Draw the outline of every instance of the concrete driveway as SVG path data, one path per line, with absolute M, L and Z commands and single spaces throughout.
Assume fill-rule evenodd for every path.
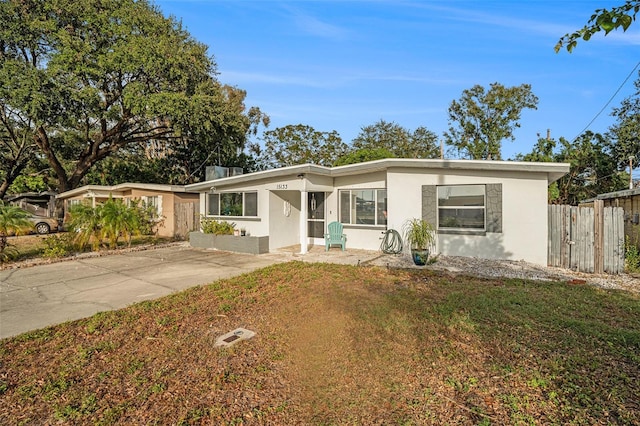
M 300 255 L 295 247 L 268 254 L 255 255 L 196 249 L 192 248 L 186 242 L 168 247 L 95 257 L 85 257 L 49 264 L 0 271 L 0 338 L 12 337 L 19 334 L 72 320 L 88 317 L 98 312 L 118 309 L 141 301 L 155 299 L 194 286 L 211 283 L 219 279 L 235 276 L 277 263 L 295 260 L 310 262 L 329 262 L 356 265 L 380 259 L 381 253 L 362 250 L 348 250 L 344 252 L 336 248 L 325 253 L 324 246 L 313 247 L 306 255 Z
M 290 255 L 277 254 L 253 255 L 193 249 L 184 244 L 162 248 L 97 257 L 90 257 L 24 268 L 0 270 L 0 338 L 10 337 L 25 332 L 68 321 L 90 316 L 98 312 L 118 309 L 145 300 L 155 299 L 194 286 L 210 283 L 216 280 L 242 274 L 262 267 L 293 259 Z

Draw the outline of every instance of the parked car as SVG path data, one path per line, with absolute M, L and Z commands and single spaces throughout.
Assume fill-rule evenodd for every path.
M 59 223 L 57 219 L 49 217 L 33 215 L 29 215 L 28 219 L 34 226 L 35 232 L 39 234 L 48 234 L 53 231 L 58 231 L 59 227 Z

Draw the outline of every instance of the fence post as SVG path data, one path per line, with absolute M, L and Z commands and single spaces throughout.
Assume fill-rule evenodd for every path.
M 594 203 L 594 273 L 600 274 L 604 273 L 604 204 L 603 200 L 595 200 Z

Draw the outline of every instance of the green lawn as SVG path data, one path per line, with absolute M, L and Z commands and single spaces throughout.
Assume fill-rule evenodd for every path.
M 0 424 L 49 424 L 60 422 L 79 424 L 398 424 L 407 425 L 438 424 L 640 424 L 640 301 L 636 294 L 602 290 L 583 285 L 503 279 L 488 280 L 423 271 L 291 262 L 120 310 L 26 334 L 0 342 Z M 239 326 L 256 331 L 256 337 L 227 349 L 213 348 L 215 338 Z

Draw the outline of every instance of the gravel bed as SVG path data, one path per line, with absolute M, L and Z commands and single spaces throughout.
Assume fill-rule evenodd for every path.
M 591 274 L 553 267 L 546 267 L 522 261 L 490 260 L 472 257 L 442 256 L 437 257 L 434 263 L 426 266 L 427 269 L 491 278 L 499 277 L 549 281 L 563 281 L 573 284 L 588 284 L 607 289 L 618 289 L 640 293 L 640 276 L 627 274 L 614 275 L 602 274 Z M 425 268 L 414 265 L 410 257 L 404 253 L 400 255 L 383 255 L 367 263 L 379 266 L 385 266 L 395 268 Z

